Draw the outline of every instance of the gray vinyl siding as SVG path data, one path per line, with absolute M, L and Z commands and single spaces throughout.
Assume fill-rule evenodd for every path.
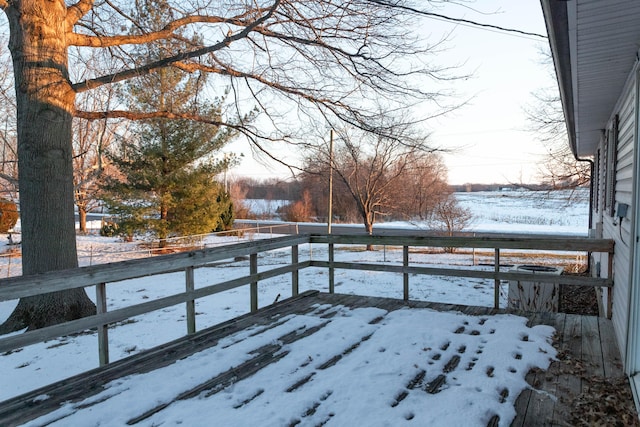
M 634 155 L 636 124 L 635 79 L 630 79 L 609 122 L 608 127 L 612 126 L 616 113 L 619 117 L 617 149 L 615 151 L 616 159 L 615 186 L 613 202 L 615 207 L 619 203 L 624 203 L 630 206 L 626 218 L 619 220 L 615 213 L 612 217 L 601 202 L 598 214 L 602 217 L 603 237 L 614 239 L 615 243 L 615 251 L 613 265 L 613 276 L 614 280 L 612 318 L 617 339 L 623 358 L 626 353 L 626 348 L 629 306 L 629 293 L 631 281 L 632 250 L 633 252 L 632 236 L 634 172 Z M 607 190 L 605 185 L 601 185 L 602 201 L 606 199 L 605 191 Z M 608 159 L 603 165 L 605 169 L 612 164 Z M 601 144 L 601 150 L 605 150 L 604 144 Z M 602 265 L 604 274 L 607 267 Z M 602 169 L 602 175 L 606 175 L 606 171 Z

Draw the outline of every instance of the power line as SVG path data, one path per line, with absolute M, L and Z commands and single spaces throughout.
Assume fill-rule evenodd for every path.
M 374 3 L 384 6 L 403 9 L 417 14 L 437 19 L 464 24 L 471 26 L 496 30 L 504 32 L 544 39 L 548 38 L 546 35 L 510 28 L 500 26 L 491 24 L 482 23 L 462 18 L 456 18 L 432 12 L 423 11 L 412 7 L 394 4 L 390 3 L 385 0 L 368 0 Z

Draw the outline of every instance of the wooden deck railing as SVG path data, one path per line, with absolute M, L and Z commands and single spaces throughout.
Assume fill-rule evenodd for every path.
M 108 325 L 156 310 L 183 303 L 186 307 L 187 334 L 196 332 L 195 313 L 195 300 L 246 285 L 250 285 L 250 310 L 258 310 L 258 281 L 286 274 L 291 274 L 292 297 L 298 294 L 300 270 L 310 266 L 327 268 L 329 273 L 329 292 L 334 293 L 334 273 L 336 268 L 393 272 L 403 274 L 403 294 L 405 300 L 409 298 L 409 274 L 419 274 L 494 279 L 496 286 L 495 306 L 498 305 L 498 288 L 501 280 L 531 280 L 531 273 L 500 272 L 500 250 L 508 249 L 596 252 L 608 253 L 611 261 L 613 252 L 613 241 L 601 239 L 554 237 L 429 237 L 342 235 L 298 235 L 247 242 L 151 258 L 131 260 L 35 275 L 14 277 L 0 280 L 0 302 L 69 289 L 95 287 L 97 314 L 92 316 L 0 339 L 0 353 L 65 335 L 96 328 L 98 332 L 99 361 L 101 365 L 109 363 Z M 108 285 L 119 281 L 179 271 L 185 272 L 185 291 L 143 303 L 111 311 L 107 310 Z M 494 271 L 424 267 L 410 265 L 410 247 L 484 248 L 494 250 Z M 378 245 L 403 247 L 403 265 L 335 262 L 335 245 Z M 194 283 L 194 269 L 241 256 L 249 256 L 249 272 L 246 276 L 197 288 Z M 599 287 L 612 287 L 613 281 L 607 278 L 536 275 L 536 282 L 588 285 Z M 291 259 L 290 264 L 258 272 L 258 254 L 263 252 L 290 247 Z M 320 244 L 328 246 L 328 261 L 310 260 L 300 262 L 298 249 L 301 244 Z
M 500 261 L 501 249 L 508 249 L 583 252 L 601 252 L 609 254 L 609 263 L 612 263 L 613 241 L 605 239 L 575 238 L 540 236 L 527 238 L 502 236 L 498 237 L 433 237 L 375 236 L 353 235 L 349 236 L 327 235 L 325 236 L 312 236 L 312 242 L 329 244 L 329 262 L 311 261 L 312 266 L 329 268 L 329 292 L 333 292 L 334 276 L 334 268 L 395 272 L 403 274 L 404 285 L 403 296 L 406 301 L 409 297 L 409 274 L 416 274 L 491 279 L 495 280 L 494 307 L 498 309 L 500 280 L 531 281 L 531 273 L 500 272 Z M 494 250 L 494 272 L 445 268 L 413 267 L 409 265 L 409 247 L 481 248 Z M 352 263 L 334 262 L 334 244 L 349 245 L 357 244 L 368 245 L 403 246 L 403 266 L 398 266 L 361 263 Z M 538 274 L 535 282 L 583 285 L 609 288 L 614 284 L 610 278 L 603 278 L 568 276 L 558 276 Z

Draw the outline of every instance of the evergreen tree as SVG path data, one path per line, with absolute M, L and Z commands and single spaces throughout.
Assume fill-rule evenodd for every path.
M 222 215 L 228 216 L 230 204 L 222 186 L 214 179 L 232 160 L 216 161 L 212 158 L 233 136 L 232 132 L 213 125 L 185 120 L 171 120 L 163 118 L 137 122 L 133 130 L 135 138 L 122 144 L 119 151 L 111 154 L 111 159 L 121 173 L 119 177 L 107 179 L 104 190 L 108 193 L 105 199 L 110 210 L 120 218 L 120 232 L 126 235 L 148 232 L 160 238 L 161 246 L 165 246 L 167 237 L 174 235 L 199 234 L 222 228 Z M 130 81 L 121 92 L 132 108 L 140 112 L 160 110 L 178 114 L 197 111 L 201 115 L 215 118 L 221 116 L 220 106 L 224 99 L 216 99 L 212 104 L 202 101 L 207 76 L 197 73 L 187 73 L 175 67 L 162 69 L 155 73 Z M 138 19 L 147 19 L 150 27 L 162 26 L 172 13 L 165 0 L 147 2 L 149 11 Z M 174 50 L 176 43 L 190 43 L 186 38 L 174 39 L 140 47 L 135 54 L 142 60 L 160 58 L 169 45 Z
M 158 237 L 164 247 L 166 238 L 173 235 L 201 234 L 225 228 L 223 217 L 228 217 L 231 204 L 223 186 L 216 181 L 216 177 L 230 161 L 214 161 L 209 156 L 220 149 L 228 140 L 230 135 L 211 126 L 188 121 L 152 121 L 141 126 L 139 139 L 135 142 L 123 144 L 119 153 L 110 157 L 121 175 L 107 181 L 104 188 L 107 195 L 105 199 L 110 211 L 120 218 L 120 232 L 126 235 L 149 232 Z

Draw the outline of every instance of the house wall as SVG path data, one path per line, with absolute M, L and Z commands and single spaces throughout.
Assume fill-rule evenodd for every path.
M 605 255 L 595 255 L 593 273 L 602 277 L 613 277 L 614 283 L 612 294 L 612 319 L 621 354 L 624 358 L 626 352 L 630 288 L 631 284 L 633 244 L 632 240 L 633 226 L 633 211 L 635 142 L 637 129 L 636 84 L 635 71 L 631 75 L 604 131 L 595 158 L 597 162 L 594 192 L 592 226 L 594 234 L 615 240 L 615 251 L 612 271 L 608 271 L 608 262 Z M 616 208 L 621 202 L 629 206 L 626 216 L 619 219 Z M 610 297 L 606 289 L 602 291 L 603 308 L 608 306 Z

